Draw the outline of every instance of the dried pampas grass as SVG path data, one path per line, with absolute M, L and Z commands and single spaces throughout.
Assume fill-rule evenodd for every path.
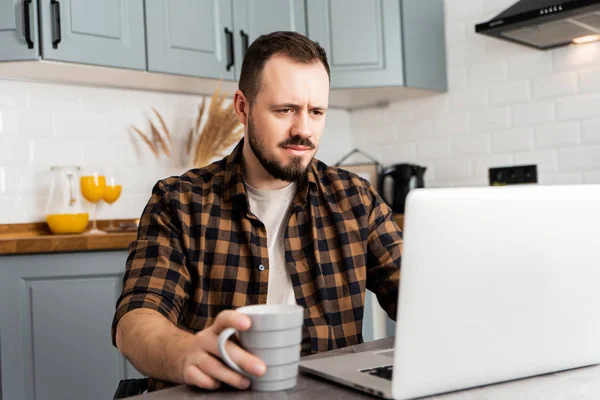
M 233 100 L 227 107 L 223 106 L 228 94 L 221 95 L 218 86 L 211 98 L 206 121 L 202 127 L 202 119 L 206 110 L 206 97 L 199 105 L 198 114 L 193 127 L 189 130 L 185 146 L 186 154 L 193 159 L 193 167 L 198 168 L 205 166 L 215 157 L 224 157 L 227 150 L 243 138 L 244 126 L 240 124 L 234 109 Z M 172 136 L 162 116 L 156 109 L 152 108 L 158 122 L 156 125 L 150 118 L 150 134 L 146 134 L 136 127 L 132 125 L 133 130 L 150 149 L 157 159 L 161 152 L 170 158 L 173 154 Z
M 220 90 L 218 87 L 211 98 L 207 121 L 200 132 L 201 120 L 205 110 L 205 98 L 199 106 L 199 112 L 194 126 L 189 132 L 186 146 L 188 153 L 192 153 L 194 158 L 193 166 L 197 168 L 205 166 L 215 157 L 225 157 L 225 151 L 243 138 L 244 126 L 240 124 L 234 109 L 234 105 L 233 101 L 226 107 L 222 106 L 227 96 L 226 94 L 220 95 Z M 195 141 L 195 147 L 192 152 L 193 141 Z
M 172 139 L 171 134 L 159 112 L 153 108 L 152 109 L 158 119 L 162 130 L 162 134 L 153 122 L 149 119 L 151 132 L 150 137 L 149 137 L 136 127 L 132 125 L 131 127 L 151 150 L 157 159 L 159 157 L 161 150 L 167 157 L 171 157 Z

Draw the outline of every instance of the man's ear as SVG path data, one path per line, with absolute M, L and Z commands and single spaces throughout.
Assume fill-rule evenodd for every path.
M 248 115 L 249 111 L 249 102 L 244 94 L 241 90 L 237 90 L 234 95 L 234 108 L 236 113 L 238 117 L 239 122 L 243 125 L 247 124 Z

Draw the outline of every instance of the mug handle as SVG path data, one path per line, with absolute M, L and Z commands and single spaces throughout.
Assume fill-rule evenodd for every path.
M 225 363 L 228 367 L 242 375 L 252 379 L 252 377 L 250 374 L 241 369 L 229 356 L 225 348 L 226 343 L 229 338 L 234 334 L 238 332 L 235 328 L 230 327 L 221 332 L 217 339 L 218 349 L 221 358 Z

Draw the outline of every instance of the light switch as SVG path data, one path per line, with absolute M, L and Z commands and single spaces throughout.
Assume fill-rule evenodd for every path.
M 0 112 L 0 134 L 2 134 L 4 132 L 3 127 L 3 114 L 1 109 Z

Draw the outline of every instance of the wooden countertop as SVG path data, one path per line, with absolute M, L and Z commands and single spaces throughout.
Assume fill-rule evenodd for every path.
M 127 249 L 130 243 L 136 239 L 137 230 L 115 231 L 102 235 L 90 235 L 84 234 L 60 235 L 52 234 L 45 223 L 26 223 L 24 224 L 0 224 L 0 255 L 81 251 L 110 250 L 122 250 Z M 403 229 L 404 215 L 396 213 L 395 219 L 401 229 Z M 106 229 L 110 221 L 101 219 L 98 223 L 99 229 Z M 114 220 L 113 223 L 118 227 L 120 223 L 133 224 L 136 220 Z
M 77 234 L 63 235 L 52 234 L 45 223 L 29 223 L 25 224 L 0 224 L 0 255 L 62 252 L 79 251 L 114 250 L 125 250 L 137 235 L 137 230 L 129 230 L 113 231 L 100 235 Z M 98 228 L 106 229 L 110 221 L 98 221 Z M 135 220 L 113 220 L 116 227 L 121 223 L 133 223 Z

